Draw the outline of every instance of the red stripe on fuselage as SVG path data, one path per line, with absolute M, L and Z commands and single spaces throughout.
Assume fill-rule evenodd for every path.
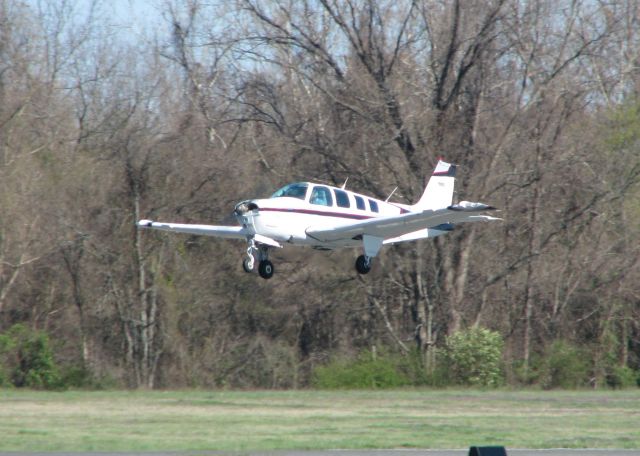
M 296 213 L 334 217 L 351 219 L 362 220 L 376 217 L 375 216 L 335 212 L 328 212 L 317 210 L 306 209 L 286 208 L 259 208 L 259 211 L 271 211 L 275 212 Z

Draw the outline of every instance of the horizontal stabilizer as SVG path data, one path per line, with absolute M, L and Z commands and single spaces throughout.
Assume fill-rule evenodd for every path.
M 465 202 L 449 206 L 434 210 L 430 209 L 394 216 L 378 217 L 345 225 L 328 227 L 309 227 L 306 231 L 308 235 L 322 242 L 329 242 L 354 239 L 360 236 L 366 235 L 378 237 L 385 239 L 392 239 L 397 242 L 395 238 L 414 239 L 428 237 L 445 233 L 458 223 L 499 220 L 500 219 L 486 215 L 475 215 L 479 212 L 493 210 L 495 209 L 491 206 L 481 203 L 474 203 Z M 410 233 L 414 233 L 410 236 L 403 236 Z M 414 232 L 421 231 L 419 235 Z M 427 229 L 432 231 L 423 231 Z

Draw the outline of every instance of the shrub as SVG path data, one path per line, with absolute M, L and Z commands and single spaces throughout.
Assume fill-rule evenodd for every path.
M 613 388 L 628 388 L 640 386 L 640 373 L 626 366 L 617 366 L 612 368 L 611 372 L 606 376 L 607 385 Z
M 495 387 L 502 384 L 504 379 L 502 368 L 502 359 L 503 341 L 499 333 L 485 328 L 476 327 L 458 332 L 447 338 L 445 354 L 445 360 L 448 366 L 449 379 L 451 383 L 462 385 Z
M 60 383 L 66 387 L 75 388 L 95 388 L 95 381 L 90 370 L 81 365 L 70 365 L 68 366 L 64 366 L 60 371 Z
M 5 334 L 0 336 L 0 371 L 4 372 L 5 382 L 9 381 L 15 387 L 27 387 L 39 389 L 53 389 L 61 387 L 61 381 L 58 369 L 53 358 L 53 354 L 50 348 L 48 337 L 45 333 L 31 330 L 19 323 L 10 328 Z
M 528 385 L 538 385 L 545 389 L 561 388 L 570 389 L 588 386 L 591 378 L 592 366 L 588 351 L 564 340 L 556 340 L 541 353 L 532 354 L 528 369 L 525 369 L 521 360 L 514 363 L 516 377 L 522 383 Z
M 374 356 L 370 351 L 362 352 L 355 361 L 344 359 L 333 361 L 326 365 L 314 369 L 312 382 L 315 387 L 329 389 L 346 389 L 389 388 L 409 385 L 410 381 L 407 376 L 402 370 L 402 360 L 388 355 L 382 355 Z
M 4 369 L 3 365 L 0 362 L 0 388 L 6 388 L 12 386 L 12 385 L 7 374 Z M 2 353 L 1 349 L 0 348 L 0 353 Z
M 94 372 L 86 366 L 81 361 L 77 364 L 67 364 L 59 367 L 60 377 L 59 386 L 62 388 L 87 389 L 92 390 L 101 390 L 116 389 L 122 386 L 116 379 L 108 374 L 100 376 L 96 376 Z
M 540 383 L 542 387 L 547 389 L 554 388 L 562 388 L 569 389 L 587 386 L 589 381 L 590 373 L 590 363 L 587 355 L 585 351 L 563 340 L 556 340 L 551 345 L 547 351 L 546 355 L 541 361 Z

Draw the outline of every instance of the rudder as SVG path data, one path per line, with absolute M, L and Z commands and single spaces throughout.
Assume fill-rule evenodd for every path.
M 445 162 L 443 160 L 439 160 L 426 186 L 423 194 L 420 199 L 412 208 L 415 212 L 417 210 L 438 209 L 452 205 L 456 170 L 456 166 Z

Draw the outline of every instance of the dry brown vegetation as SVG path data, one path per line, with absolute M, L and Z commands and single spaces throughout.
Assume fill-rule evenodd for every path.
M 152 40 L 120 38 L 97 2 L 90 13 L 62 0 L 35 7 L 18 1 L 0 0 L 0 330 L 20 322 L 54 336 L 56 360 L 131 387 L 185 386 L 290 387 L 307 386 L 313 368 L 334 356 L 345 356 L 374 348 L 400 354 L 416 350 L 427 372 L 436 368 L 435 348 L 443 345 L 446 336 L 466 327 L 483 326 L 500 332 L 505 340 L 505 366 L 509 383 L 540 382 L 535 366 L 558 340 L 580 349 L 589 366 L 588 384 L 600 387 L 621 368 L 638 369 L 640 361 L 639 242 L 640 110 L 639 104 L 640 7 L 637 0 L 598 2 L 535 0 L 452 1 L 288 0 L 222 2 L 212 5 L 194 0 L 164 4 L 163 15 L 167 29 Z M 244 273 L 239 263 L 245 244 L 201 238 L 137 232 L 134 222 L 143 217 L 185 222 L 226 223 L 236 200 L 262 195 L 299 178 L 341 184 L 349 176 L 349 188 L 383 197 L 398 185 L 397 198 L 414 202 L 440 154 L 460 166 L 456 198 L 486 201 L 502 209 L 502 224 L 465 227 L 446 237 L 387 248 L 368 277 L 358 277 L 352 267 L 354 252 L 277 251 L 277 276 L 268 282 Z

